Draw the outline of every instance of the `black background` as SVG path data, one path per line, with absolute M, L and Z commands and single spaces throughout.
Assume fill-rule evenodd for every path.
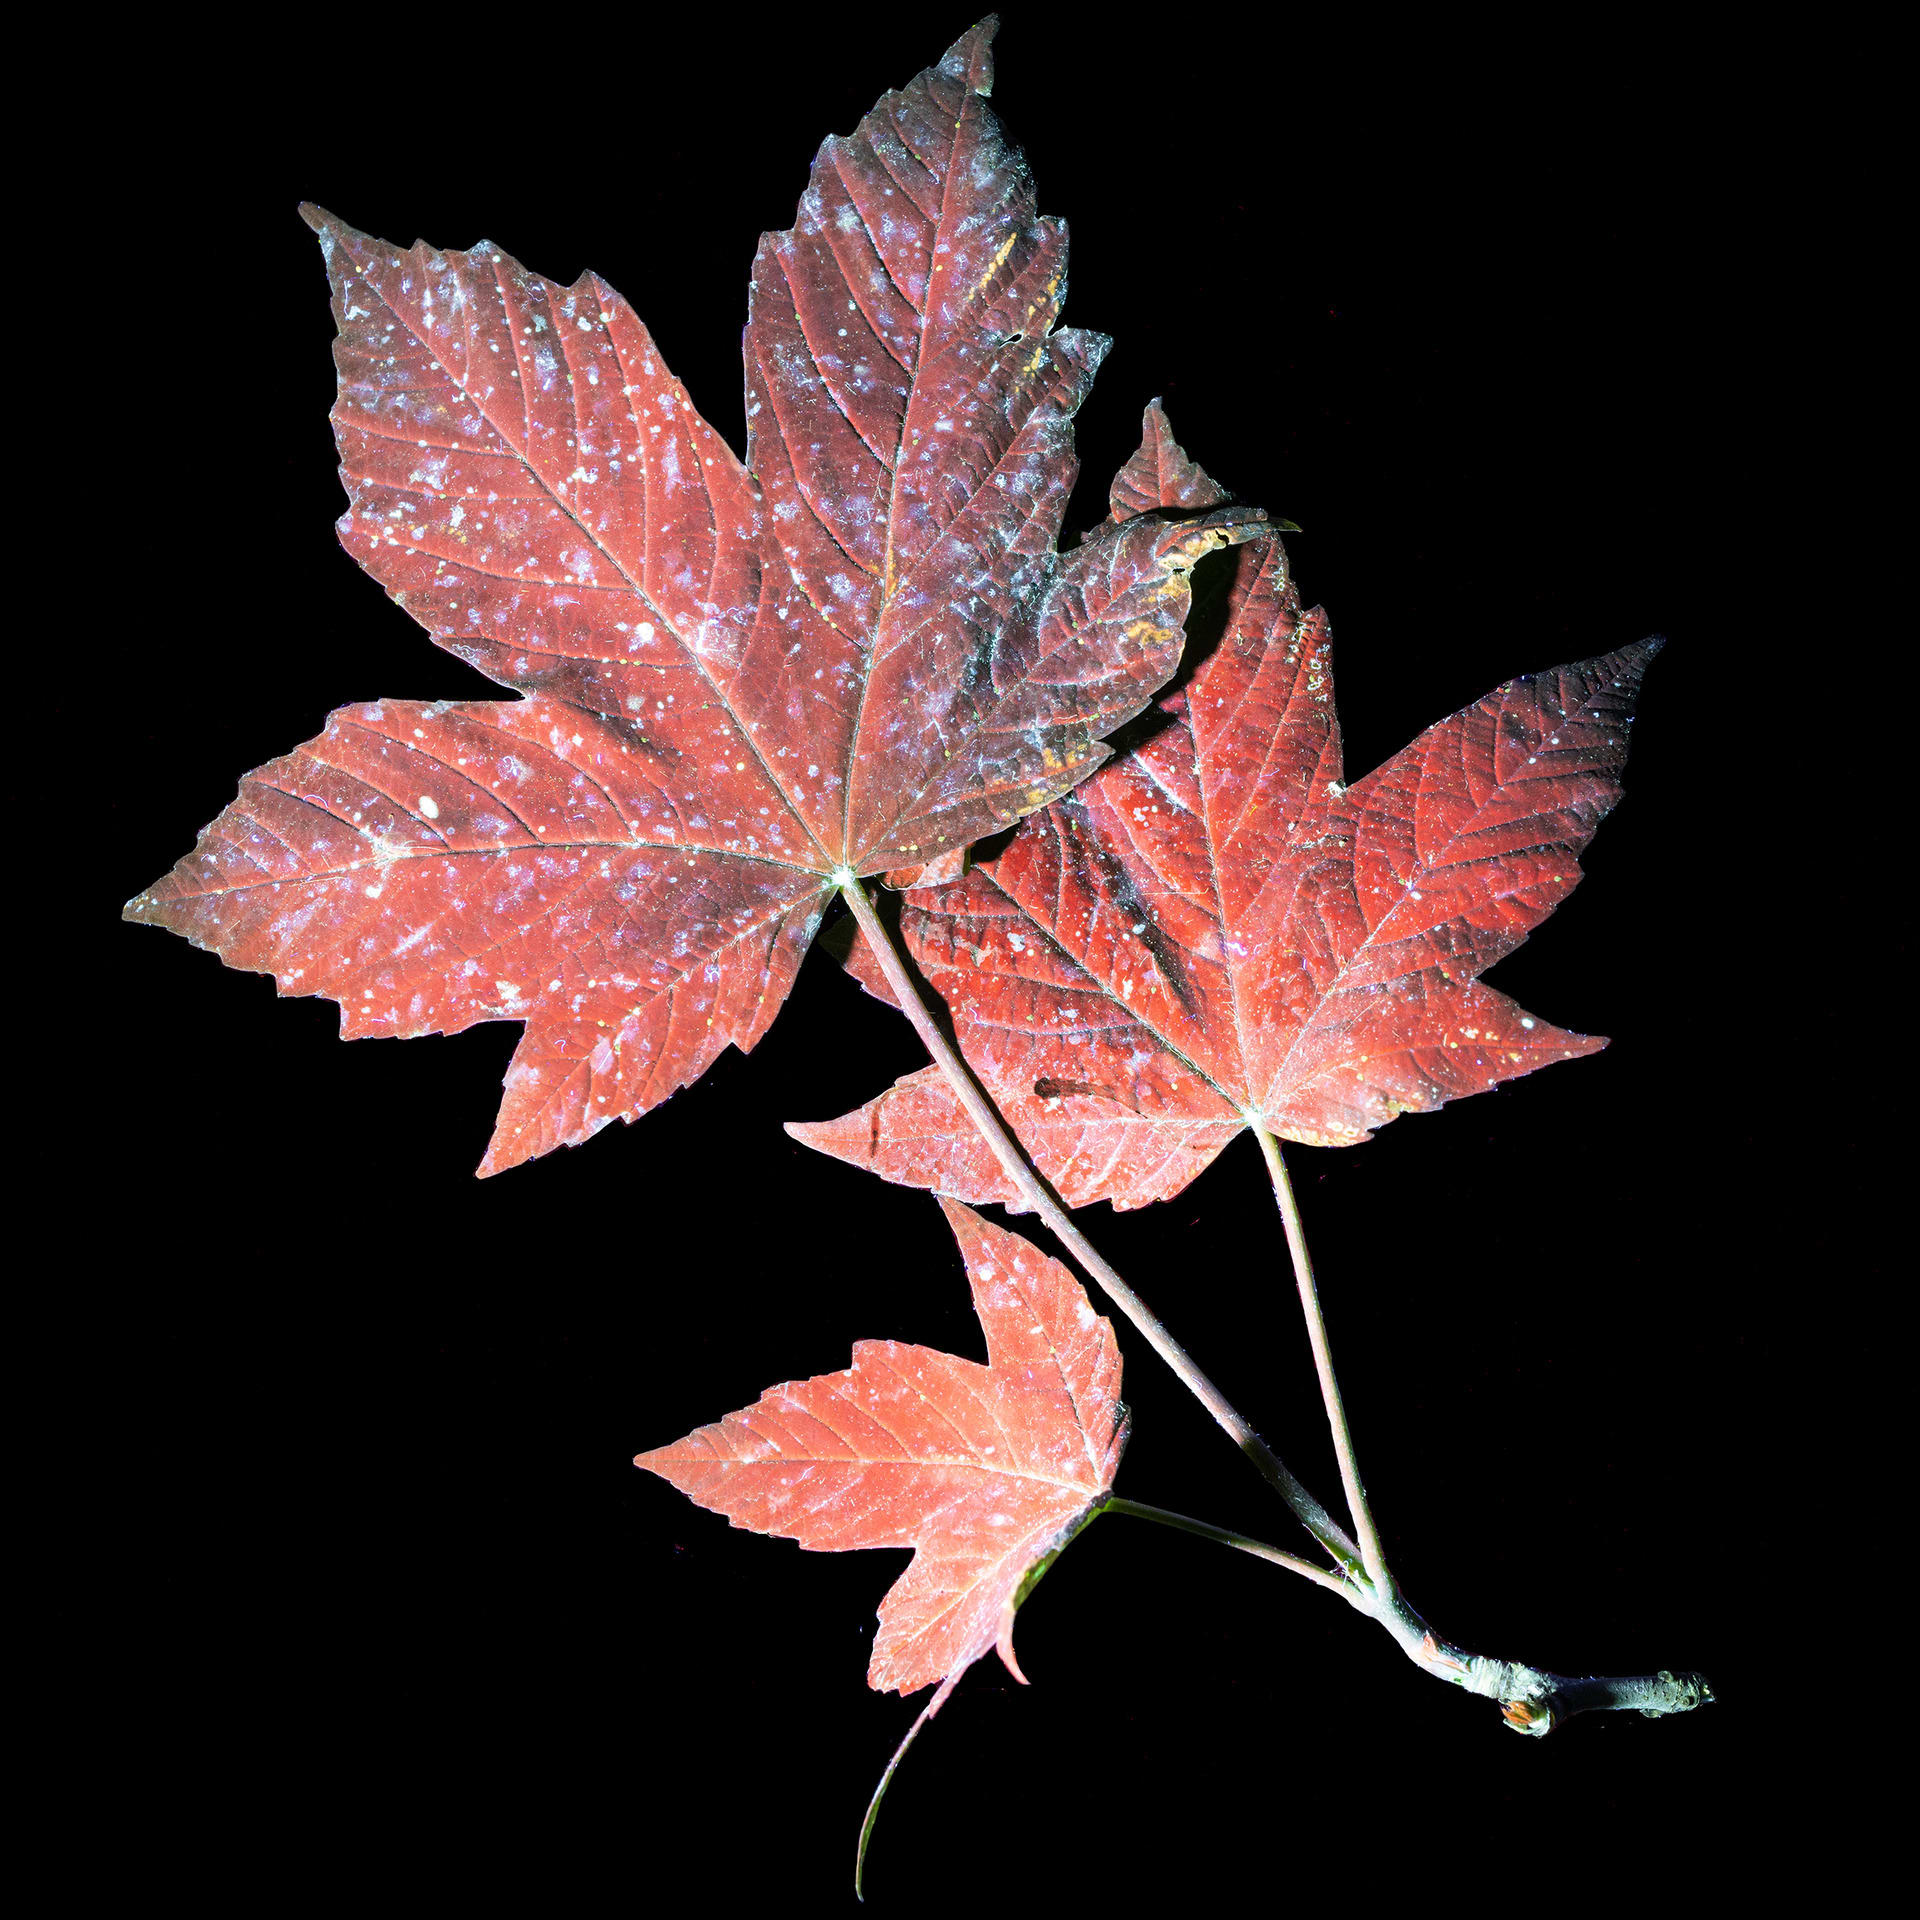
M 113 1686 L 97 1721 L 136 1856 L 262 1902 L 323 1882 L 571 1911 L 652 1904 L 691 1870 L 718 1911 L 781 1894 L 841 1901 L 865 1796 L 914 1708 L 863 1688 L 874 1608 L 902 1555 L 804 1555 L 697 1511 L 629 1458 L 883 1335 L 981 1354 L 957 1260 L 930 1201 L 799 1149 L 779 1123 L 843 1112 L 918 1063 L 912 1033 L 816 953 L 770 1037 L 630 1128 L 480 1184 L 473 1181 L 516 1027 L 403 1046 L 337 1043 L 335 1011 L 113 917 L 232 796 L 235 780 L 356 698 L 489 696 L 488 682 L 431 646 L 338 549 L 326 287 L 301 197 L 391 240 L 492 241 L 562 281 L 593 266 L 630 297 L 709 419 L 743 444 L 738 339 L 755 236 L 788 223 L 814 146 L 938 54 L 965 14 L 740 21 L 716 8 L 689 23 L 520 17 L 462 53 L 336 15 L 323 51 L 171 38 L 101 81 L 132 195 L 122 262 L 148 276 L 135 432 L 153 487 L 94 565 L 125 585 L 109 702 L 76 652 L 57 709 L 117 755 L 76 938 L 102 969 L 122 1068 L 77 1078 L 73 1141 L 114 1176 L 77 1209 L 83 1395 L 96 1405 Z M 1503 1899 L 1529 1881 L 1682 1881 L 1774 1847 L 1768 1653 L 1784 1628 L 1752 1604 L 1780 1552 L 1814 1551 L 1776 1508 L 1784 1425 L 1768 1348 L 1797 1258 L 1773 1128 L 1801 1066 L 1757 1044 L 1785 987 L 1752 927 L 1753 748 L 1779 712 L 1752 669 L 1780 637 L 1750 617 L 1760 225 L 1791 208 L 1759 126 L 1732 112 L 1712 64 L 1601 47 L 1166 20 L 1151 32 L 1015 7 L 999 43 L 998 107 L 1074 237 L 1069 321 L 1118 338 L 1082 419 L 1078 535 L 1159 394 L 1187 447 L 1228 485 L 1303 525 L 1288 543 L 1305 596 L 1331 609 L 1349 769 L 1359 772 L 1502 679 L 1662 631 L 1621 807 L 1596 838 L 1583 887 L 1493 978 L 1533 1011 L 1614 1045 L 1342 1151 L 1291 1150 L 1363 1456 L 1391 1553 L 1413 1600 L 1457 1640 L 1568 1671 L 1703 1667 L 1724 1698 L 1686 1721 L 1590 1717 L 1542 1744 L 1413 1672 L 1379 1632 L 1277 1570 L 1128 1520 L 1102 1520 L 1020 1616 L 1027 1690 L 983 1662 L 912 1755 L 879 1830 L 868 1897 L 892 1911 L 974 1899 L 1221 1900 L 1238 1884 L 1343 1907 L 1387 1881 Z M 1082 1222 L 1309 1483 L 1336 1489 L 1271 1198 L 1245 1140 L 1175 1203 Z M 1299 1546 L 1298 1528 L 1124 1327 L 1134 1431 L 1121 1491 Z

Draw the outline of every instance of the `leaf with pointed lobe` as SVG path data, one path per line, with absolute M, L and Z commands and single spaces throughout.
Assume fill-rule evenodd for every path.
M 999 856 L 946 885 L 907 894 L 901 924 L 913 960 L 945 1003 L 963 1054 L 1065 1203 L 1138 1206 L 1179 1193 L 1254 1115 L 1278 1136 L 1314 1144 L 1353 1144 L 1402 1112 L 1433 1107 L 1606 1044 L 1535 1019 L 1477 977 L 1536 927 L 1580 879 L 1579 853 L 1616 799 L 1639 682 L 1659 640 L 1512 682 L 1432 728 L 1361 781 L 1344 783 L 1325 615 L 1303 614 L 1276 538 L 1241 550 L 1226 637 L 1184 691 L 1162 702 L 1166 727 L 1022 826 Z M 802 1141 L 896 1181 L 983 1203 L 1024 1204 L 937 1073 L 922 1070 L 841 1119 L 788 1127 Z M 1177 451 L 1129 466 L 1116 498 L 1204 499 L 1211 483 Z M 857 944 L 851 963 L 865 984 L 888 997 L 871 956 Z
M 1025 1240 L 951 1201 L 942 1203 L 959 1245 L 987 1345 L 988 1365 L 895 1341 L 862 1341 L 845 1370 L 771 1388 L 756 1404 L 635 1460 L 738 1527 L 791 1539 L 818 1551 L 911 1547 L 915 1557 L 881 1602 L 868 1677 L 873 1689 L 906 1692 L 951 1679 L 996 1646 L 1010 1673 L 1025 1681 L 1011 1650 L 1014 1609 L 1024 1581 L 1063 1544 L 1111 1490 L 1126 1432 L 1118 1342 L 1070 1272 Z
M 486 1018 L 524 1021 L 484 1174 L 636 1115 L 699 1076 L 727 1044 L 751 1048 L 779 1010 L 832 891 L 846 873 L 954 874 L 964 846 L 1058 797 L 1108 756 L 1100 738 L 1142 709 L 1178 663 L 1191 567 L 1209 549 L 1252 537 L 1257 511 L 1132 515 L 1064 556 L 1054 547 L 1075 469 L 1072 420 L 1109 342 L 1055 323 L 1065 291 L 1066 229 L 1038 212 L 1030 172 L 990 112 L 990 21 L 819 153 L 793 229 L 764 237 L 753 265 L 745 356 L 749 436 L 744 465 L 697 412 L 633 308 L 596 274 L 562 287 L 484 243 L 465 253 L 388 246 L 311 207 L 332 285 L 345 548 L 441 644 L 519 697 L 437 706 L 387 700 L 339 710 L 322 735 L 253 774 L 189 856 L 126 909 L 298 992 L 337 999 L 346 1035 L 448 1032 Z

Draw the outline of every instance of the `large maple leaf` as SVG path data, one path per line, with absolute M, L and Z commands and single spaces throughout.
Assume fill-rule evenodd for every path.
M 485 243 L 465 253 L 387 246 L 310 207 L 332 281 L 339 394 L 333 417 L 351 507 L 338 526 L 344 546 L 433 637 L 518 696 L 501 702 L 378 701 L 339 709 L 318 738 L 256 771 L 186 859 L 126 908 L 298 993 L 337 999 L 346 1037 L 450 1032 L 487 1019 L 525 1022 L 483 1174 L 632 1117 L 698 1076 L 728 1043 L 751 1048 L 779 1010 L 835 886 L 849 876 L 921 868 L 1057 797 L 1107 757 L 1099 737 L 1142 709 L 1178 663 L 1191 566 L 1209 548 L 1247 536 L 1258 513 L 1138 514 L 1063 557 L 1054 546 L 1075 470 L 1071 421 L 1110 342 L 1054 325 L 1065 291 L 1066 227 L 1037 213 L 1029 169 L 990 113 L 990 21 L 818 154 L 794 229 L 764 237 L 754 263 L 745 353 L 749 434 L 745 465 L 698 415 L 632 308 L 596 275 L 558 286 Z
M 635 1459 L 697 1502 L 749 1530 L 778 1535 L 820 1551 L 912 1547 L 915 1557 L 880 1605 L 868 1677 L 873 1689 L 905 1692 L 952 1679 L 996 1645 L 1010 1672 L 1024 1680 L 1011 1649 L 1012 1618 L 1024 1581 L 1065 1542 L 1110 1491 L 1125 1438 L 1120 1352 L 1112 1330 L 1068 1270 L 1021 1237 L 950 1201 L 942 1201 L 962 1254 L 988 1350 L 988 1365 L 895 1341 L 862 1341 L 845 1370 L 771 1388 L 755 1405 Z
M 1278 539 L 1242 548 L 1225 639 L 1184 691 L 1163 702 L 1165 728 L 1023 825 L 1003 853 L 950 884 L 907 894 L 902 927 L 915 961 L 946 1003 L 964 1054 L 1063 1201 L 1132 1207 L 1178 1193 L 1252 1117 L 1283 1138 L 1324 1145 L 1352 1144 L 1404 1111 L 1426 1109 L 1606 1044 L 1535 1018 L 1477 978 L 1544 919 L 1580 879 L 1579 853 L 1618 797 L 1636 691 L 1658 640 L 1510 683 L 1427 731 L 1363 780 L 1344 783 L 1324 613 L 1303 614 Z M 790 1126 L 801 1140 L 895 1180 L 978 1201 L 1024 1204 L 936 1070 L 922 1070 L 840 1120 Z M 1222 496 L 1150 415 L 1147 441 L 1113 492 L 1116 517 L 1147 500 L 1198 507 Z M 852 963 L 870 990 L 892 997 L 864 945 Z

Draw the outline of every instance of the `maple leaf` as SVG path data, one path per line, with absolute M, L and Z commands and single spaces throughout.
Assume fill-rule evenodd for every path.
M 1067 1269 L 1022 1238 L 951 1201 L 941 1201 L 964 1260 L 989 1364 L 895 1341 L 862 1341 L 846 1370 L 772 1388 L 755 1404 L 634 1461 L 737 1526 L 824 1551 L 912 1547 L 914 1559 L 881 1601 L 868 1675 L 871 1688 L 905 1693 L 939 1683 L 889 1765 L 862 1831 L 862 1857 L 880 1799 L 906 1748 L 970 1666 L 992 1648 L 1024 1685 L 1011 1641 L 1016 1610 L 1027 1590 L 1110 1493 L 1126 1437 L 1127 1417 L 1119 1398 L 1122 1362 L 1114 1332 Z
M 1344 784 L 1324 612 L 1302 614 L 1282 546 L 1276 538 L 1242 548 L 1225 637 L 1185 690 L 1162 702 L 1165 728 L 1023 825 L 1003 853 L 950 884 L 907 895 L 901 925 L 914 960 L 948 1007 L 964 1055 L 1064 1202 L 1134 1207 L 1179 1193 L 1253 1116 L 1275 1134 L 1314 1145 L 1351 1145 L 1384 1123 L 1605 1045 L 1528 1015 L 1477 977 L 1524 939 L 1578 883 L 1580 852 L 1618 796 L 1635 696 L 1659 640 L 1512 682 L 1435 726 L 1364 779 Z M 1023 1202 L 936 1070 L 928 1069 L 837 1120 L 788 1126 L 797 1139 L 901 1183 L 1020 1208 Z M 1150 417 L 1147 440 L 1113 490 L 1116 516 L 1144 497 L 1191 507 L 1222 496 Z M 849 961 L 871 992 L 893 998 L 863 942 Z
M 344 1036 L 416 1036 L 498 1019 L 524 1021 L 483 1175 L 629 1119 L 699 1076 L 728 1043 L 750 1049 L 777 1014 L 834 889 L 850 875 L 952 873 L 959 849 L 1060 795 L 1109 755 L 1099 738 L 1142 709 L 1178 664 L 1191 567 L 1204 552 L 1251 536 L 1258 512 L 1140 513 L 1063 557 L 1054 548 L 1075 469 L 1071 421 L 1110 342 L 1054 324 L 1065 292 L 1066 227 L 1037 212 L 1030 172 L 988 109 L 990 20 L 818 155 L 793 229 L 763 237 L 753 267 L 745 353 L 749 433 L 745 465 L 698 415 L 632 308 L 595 274 L 561 287 L 484 243 L 465 253 L 391 247 L 311 207 L 333 287 L 345 548 L 441 644 L 517 695 L 501 702 L 376 701 L 339 709 L 320 736 L 254 772 L 184 860 L 126 909 L 296 993 L 338 1000 Z
M 1010 1672 L 1023 1681 L 1011 1644 L 1014 1599 L 1027 1575 L 1059 1546 L 1111 1487 L 1125 1438 L 1120 1352 L 1112 1330 L 1067 1269 L 1022 1238 L 952 1201 L 942 1202 L 965 1263 L 989 1356 L 988 1365 L 896 1341 L 862 1341 L 846 1370 L 773 1387 L 753 1406 L 635 1459 L 692 1499 L 743 1527 L 823 1551 L 912 1547 L 915 1558 L 881 1603 L 867 1680 L 874 1690 L 908 1692 L 955 1676 L 996 1645 Z

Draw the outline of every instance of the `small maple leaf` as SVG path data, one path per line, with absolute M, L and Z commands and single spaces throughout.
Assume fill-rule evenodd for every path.
M 893 1757 L 861 1833 L 862 1856 L 880 1798 L 908 1744 L 945 1701 L 965 1670 L 992 1648 L 1024 1685 L 1011 1642 L 1016 1608 L 1033 1583 L 1110 1492 L 1126 1437 L 1119 1344 L 1072 1274 L 1023 1238 L 950 1201 L 941 1202 L 962 1253 L 987 1346 L 988 1365 L 898 1341 L 862 1341 L 846 1370 L 772 1388 L 754 1405 L 635 1459 L 703 1506 L 726 1515 L 734 1525 L 825 1551 L 912 1547 L 914 1560 L 882 1599 L 868 1675 L 870 1687 L 907 1693 L 937 1682 L 939 1688 Z
M 1659 640 L 1512 682 L 1432 728 L 1361 781 L 1344 783 L 1324 613 L 1303 614 L 1278 539 L 1242 549 L 1226 636 L 1184 691 L 1163 702 L 1165 728 L 1023 825 L 1002 854 L 949 884 L 908 894 L 901 923 L 914 960 L 948 1007 L 961 1048 L 1039 1168 L 1069 1205 L 1137 1206 L 1178 1193 L 1253 1116 L 1277 1135 L 1316 1145 L 1354 1144 L 1384 1123 L 1605 1045 L 1534 1018 L 1477 976 L 1524 939 L 1578 883 L 1580 851 L 1617 798 L 1636 694 Z M 894 1180 L 977 1201 L 1025 1205 L 935 1069 L 924 1069 L 841 1119 L 789 1126 L 797 1139 Z M 1145 498 L 1194 507 L 1222 496 L 1151 419 L 1144 448 L 1114 488 L 1116 515 Z M 893 997 L 863 942 L 849 962 L 870 991 Z
M 126 909 L 296 993 L 338 1000 L 345 1037 L 453 1032 L 485 1019 L 524 1021 L 483 1175 L 632 1118 L 699 1076 L 727 1044 L 751 1048 L 780 1009 L 833 891 L 848 875 L 953 873 L 964 846 L 1058 797 L 1109 755 L 1099 738 L 1142 709 L 1178 664 L 1191 568 L 1205 551 L 1252 536 L 1259 512 L 1139 513 L 1064 556 L 1054 548 L 1075 470 L 1072 419 L 1110 342 L 1054 323 L 1065 293 L 1066 227 L 1038 213 L 1030 171 L 989 110 L 991 21 L 819 153 L 793 229 L 763 238 L 753 268 L 745 353 L 749 436 L 745 465 L 699 416 L 632 308 L 595 274 L 561 287 L 493 248 L 398 250 L 309 207 L 332 282 L 339 392 L 333 418 L 350 508 L 337 529 L 347 550 L 443 646 L 519 696 L 502 702 L 377 701 L 339 709 L 319 737 L 254 772 L 187 858 Z

